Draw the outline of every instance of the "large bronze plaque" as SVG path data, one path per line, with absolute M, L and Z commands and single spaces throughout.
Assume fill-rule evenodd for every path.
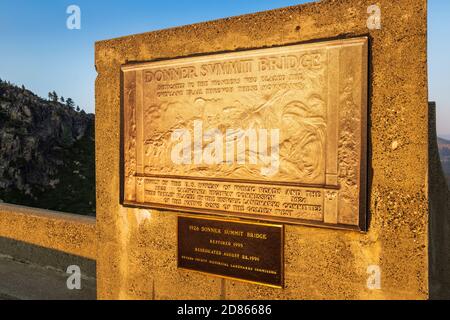
M 368 38 L 358 38 L 181 58 L 126 65 L 122 67 L 123 77 L 122 94 L 123 116 L 123 204 L 127 205 L 199 213 L 233 216 L 297 224 L 312 224 L 339 228 L 364 229 L 366 218 L 366 148 L 368 48 Z
M 180 216 L 178 220 L 178 268 L 196 271 L 229 278 L 281 288 L 283 287 L 283 271 L 284 267 L 283 256 L 284 227 L 280 225 L 253 223 L 248 223 L 225 220 L 184 217 Z

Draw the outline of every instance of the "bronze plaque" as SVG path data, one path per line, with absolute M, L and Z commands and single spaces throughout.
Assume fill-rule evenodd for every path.
M 280 288 L 283 288 L 283 246 L 284 227 L 280 225 L 253 223 L 247 223 L 227 220 L 186 217 L 180 216 L 178 220 L 178 268 L 196 271 L 228 278 Z
M 366 150 L 368 47 L 368 38 L 349 39 L 190 57 L 126 65 L 122 67 L 123 143 L 122 199 L 125 205 L 173 210 L 186 212 L 223 215 L 296 224 L 312 224 L 337 228 L 364 229 L 366 218 Z

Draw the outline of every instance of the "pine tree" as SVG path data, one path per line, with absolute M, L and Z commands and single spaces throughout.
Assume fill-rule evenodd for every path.
M 79 112 L 80 112 L 80 108 L 77 104 L 76 111 Z
M 58 100 L 56 93 L 53 91 L 54 92 L 49 92 L 48 94 L 48 98 L 49 100 L 54 102 Z
M 49 94 L 49 100 L 50 100 L 54 102 L 58 102 L 58 96 L 56 92 L 54 91 L 50 93 Z
M 74 108 L 74 104 L 75 105 L 73 100 L 70 98 L 69 97 L 66 101 L 66 105 L 71 108 Z
M 63 104 L 65 101 L 64 97 L 62 96 L 60 99 L 60 100 Z

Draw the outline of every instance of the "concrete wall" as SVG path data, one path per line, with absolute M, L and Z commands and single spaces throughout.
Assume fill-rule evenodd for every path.
M 368 30 L 366 22 L 368 18 L 367 8 L 375 2 L 371 0 L 331 0 L 305 5 L 104 41 L 96 43 L 96 65 L 98 72 L 96 87 L 97 225 L 98 230 L 97 281 L 99 298 L 106 299 L 425 299 L 429 298 L 428 273 L 428 123 L 426 46 L 427 22 L 426 0 L 376 0 L 382 11 L 382 30 Z M 364 234 L 348 231 L 340 231 L 294 226 L 286 226 L 285 265 L 286 289 L 274 289 L 177 270 L 176 263 L 176 213 L 163 211 L 130 209 L 120 206 L 120 66 L 131 61 L 143 61 L 205 53 L 266 47 L 341 37 L 353 37 L 363 35 L 370 36 L 370 129 L 369 198 L 370 222 L 369 231 Z M 381 270 L 381 290 L 367 289 L 367 267 L 377 264 Z
M 94 299 L 96 295 L 95 271 L 95 261 L 97 250 L 96 222 L 94 218 L 6 204 L 0 204 L 0 299 Z M 80 267 L 82 276 L 82 291 L 77 291 L 68 290 L 66 283 L 68 277 L 66 270 L 69 265 L 76 265 Z
M 55 250 L 95 260 L 97 251 L 97 241 L 96 222 L 95 218 L 46 210 L 7 204 L 0 204 L 0 237 L 11 239 L 28 243 L 37 246 Z
M 429 136 L 430 141 L 429 158 L 429 201 L 430 205 L 429 232 L 429 258 L 430 268 L 429 272 L 430 282 L 430 299 L 450 299 L 450 194 L 440 160 L 437 142 L 436 121 L 436 103 L 430 103 L 429 117 L 430 121 Z

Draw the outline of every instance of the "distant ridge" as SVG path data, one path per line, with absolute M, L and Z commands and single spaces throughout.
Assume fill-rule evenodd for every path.
M 449 145 L 450 145 L 450 139 L 449 139 L 438 137 L 438 144 Z
M 447 179 L 447 184 L 450 189 L 450 141 L 442 138 L 438 137 L 438 147 L 443 169 Z
M 55 92 L 49 94 L 49 100 L 41 98 L 23 87 L 19 87 L 0 80 L 0 201 L 52 210 L 89 215 L 95 215 L 95 172 L 94 115 L 85 113 L 76 107 L 72 99 L 59 98 Z
M 450 135 L 440 135 L 440 137 L 439 135 L 440 139 L 446 140 L 450 142 Z

